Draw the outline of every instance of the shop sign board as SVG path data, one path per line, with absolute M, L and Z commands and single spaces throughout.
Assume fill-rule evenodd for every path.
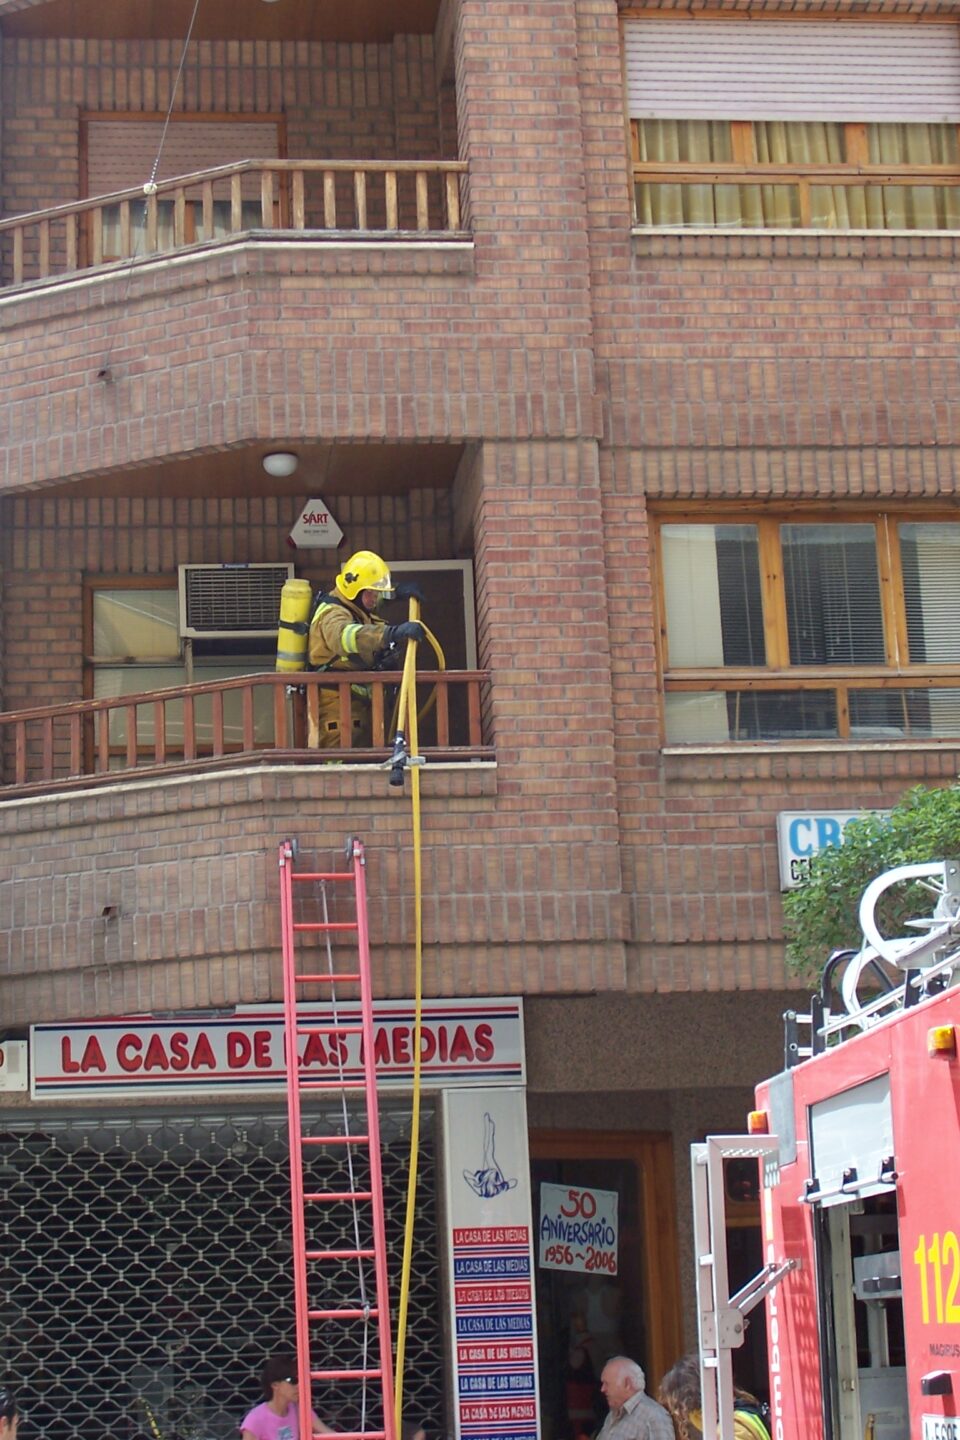
M 38 1099 L 113 1095 L 130 1096 L 187 1094 L 201 1092 L 264 1093 L 285 1091 L 283 1006 L 240 1006 L 228 1014 L 137 1015 L 101 1021 L 34 1025 L 30 1032 L 31 1095 Z M 449 1085 L 486 1087 L 525 1084 L 521 999 L 429 1001 L 424 1005 L 421 1041 L 421 1073 L 424 1089 L 436 1090 Z M 414 1005 L 409 1000 L 374 1004 L 374 1046 L 378 1087 L 409 1089 L 413 1074 Z M 299 1045 L 303 1073 L 330 1079 L 363 1077 L 362 1036 L 334 1030 L 332 1034 L 300 1036 Z M 359 1002 L 341 1002 L 336 1006 L 300 1005 L 299 1019 L 302 1026 L 359 1025 L 361 1018 Z
M 777 817 L 777 834 L 781 889 L 786 890 L 799 887 L 804 881 L 812 856 L 825 848 L 842 844 L 846 826 L 851 821 L 873 812 L 867 811 L 836 811 L 832 812 L 780 812 Z
M 540 1210 L 538 1263 L 541 1268 L 572 1272 L 617 1274 L 618 1258 L 618 1195 L 615 1191 L 542 1183 L 540 1189 Z
M 456 1440 L 530 1440 L 540 1434 L 532 1253 L 532 1224 L 526 1113 L 523 1089 L 479 1091 L 449 1089 L 441 1099 L 444 1144 L 450 1317 L 453 1331 L 453 1385 Z

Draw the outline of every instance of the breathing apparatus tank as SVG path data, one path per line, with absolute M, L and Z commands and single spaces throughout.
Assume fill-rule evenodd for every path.
M 297 672 L 306 668 L 309 625 L 312 600 L 312 587 L 306 579 L 294 579 L 286 580 L 281 591 L 276 666 L 276 672 Z

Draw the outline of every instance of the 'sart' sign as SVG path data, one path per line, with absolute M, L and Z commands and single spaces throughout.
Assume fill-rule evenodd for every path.
M 343 537 L 343 533 L 323 499 L 315 498 L 308 501 L 301 512 L 288 538 L 288 542 L 293 549 L 336 548 Z
M 133 1095 L 215 1090 L 246 1091 L 281 1091 L 285 1089 L 283 1006 L 239 1007 L 229 1015 L 168 1017 L 130 1016 L 107 1021 L 31 1027 L 31 1092 L 37 1099 L 101 1093 Z M 447 1086 L 524 1084 L 521 1001 L 517 999 L 427 1003 L 424 1007 L 421 1040 L 422 1085 L 435 1089 Z M 301 1005 L 298 1016 L 300 1026 L 342 1026 L 343 1030 L 298 1037 L 301 1071 L 320 1079 L 363 1078 L 362 1036 L 348 1031 L 362 1020 L 358 1002 L 331 1007 Z M 375 1005 L 373 1039 L 378 1086 L 409 1087 L 413 1073 L 414 1009 L 410 1001 Z

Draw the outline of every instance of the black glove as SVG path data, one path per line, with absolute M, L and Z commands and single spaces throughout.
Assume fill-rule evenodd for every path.
M 399 583 L 396 587 L 394 593 L 394 599 L 405 600 L 414 599 L 422 603 L 426 598 L 417 583 L 404 581 Z
M 393 646 L 405 641 L 413 640 L 419 642 L 425 640 L 425 631 L 423 625 L 416 621 L 406 621 L 399 624 L 385 627 L 384 639 L 386 646 Z

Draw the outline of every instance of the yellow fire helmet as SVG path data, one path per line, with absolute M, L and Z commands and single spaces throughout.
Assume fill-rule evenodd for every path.
M 346 599 L 353 600 L 365 590 L 371 590 L 385 598 L 390 598 L 393 592 L 393 588 L 389 568 L 382 558 L 372 552 L 364 550 L 355 553 L 343 564 L 335 582 L 336 588 Z

